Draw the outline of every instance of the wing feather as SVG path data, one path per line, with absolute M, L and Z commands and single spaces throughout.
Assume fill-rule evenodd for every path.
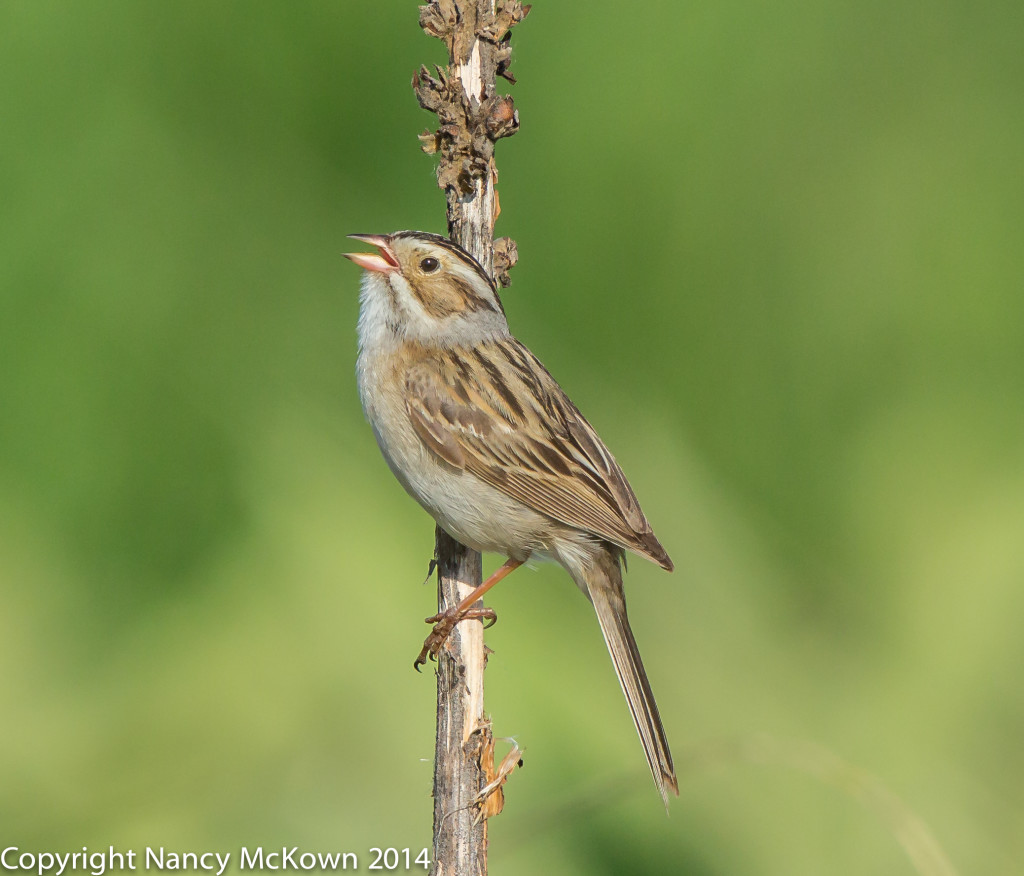
M 509 338 L 466 349 L 423 357 L 408 369 L 405 382 L 407 411 L 414 429 L 427 448 L 446 463 L 470 472 L 536 511 L 646 556 L 669 570 L 673 563 L 654 535 L 622 470 L 589 423 L 539 361 L 519 342 Z

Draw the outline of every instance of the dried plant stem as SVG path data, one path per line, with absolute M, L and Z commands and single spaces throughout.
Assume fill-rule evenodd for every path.
M 459 623 L 437 659 L 437 730 L 435 747 L 433 832 L 434 850 L 434 874 L 486 874 L 487 820 L 476 818 L 474 801 L 485 782 L 480 756 L 490 732 L 483 711 L 484 648 L 482 622 L 471 620 Z M 457 605 L 481 579 L 481 554 L 458 543 L 438 527 L 436 531 L 436 548 L 439 574 L 438 597 L 439 611 Z
M 420 8 L 420 24 L 430 34 L 446 41 L 449 51 L 449 66 L 434 77 L 423 67 L 412 82 L 421 106 L 438 114 L 441 128 L 421 135 L 424 151 L 441 154 L 437 180 L 446 193 L 449 237 L 472 254 L 492 277 L 495 272 L 494 223 L 498 213 L 493 145 L 498 138 L 514 134 L 519 124 L 511 99 L 495 95 L 495 80 L 499 74 L 513 81 L 507 70 L 509 58 L 508 37 L 511 28 L 530 11 L 517 0 L 436 0 Z M 448 876 L 477 876 L 487 872 L 487 819 L 481 816 L 477 797 L 488 781 L 481 755 L 493 751 L 490 726 L 484 711 L 484 669 L 486 661 L 481 621 L 469 620 L 458 624 L 437 659 L 437 728 L 434 781 L 434 840 L 433 873 Z M 482 580 L 481 554 L 460 544 L 437 527 L 435 557 L 438 564 L 438 612 L 456 607 Z M 498 275 L 507 283 L 507 271 L 515 259 L 515 244 L 504 240 L 499 247 Z

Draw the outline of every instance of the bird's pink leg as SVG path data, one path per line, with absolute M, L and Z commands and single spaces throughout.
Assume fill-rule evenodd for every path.
M 504 564 L 460 602 L 455 608 L 425 619 L 425 622 L 434 624 L 434 628 L 425 641 L 420 653 L 414 662 L 414 666 L 419 672 L 419 667 L 425 664 L 428 656 L 433 660 L 443 644 L 451 633 L 457 623 L 466 619 L 489 619 L 493 622 L 497 618 L 492 609 L 482 608 L 476 609 L 471 606 L 506 576 L 523 564 L 523 561 L 509 559 Z

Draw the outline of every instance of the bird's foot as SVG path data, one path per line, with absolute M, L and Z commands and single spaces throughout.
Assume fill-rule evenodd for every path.
M 425 665 L 428 659 L 435 660 L 440 649 L 450 635 L 457 623 L 469 619 L 476 619 L 489 621 L 484 628 L 488 628 L 496 622 L 497 616 L 493 609 L 485 607 L 473 607 L 461 609 L 457 607 L 427 618 L 424 622 L 434 624 L 432 631 L 425 640 L 422 648 L 414 663 L 414 667 L 418 672 L 420 666 Z

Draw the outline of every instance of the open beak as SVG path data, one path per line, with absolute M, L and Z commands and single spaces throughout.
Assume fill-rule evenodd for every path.
M 378 249 L 378 254 L 362 253 L 343 253 L 343 256 L 351 260 L 365 270 L 386 273 L 400 269 L 399 265 L 389 245 L 389 236 L 385 235 L 363 234 L 352 234 L 348 237 L 368 243 Z

